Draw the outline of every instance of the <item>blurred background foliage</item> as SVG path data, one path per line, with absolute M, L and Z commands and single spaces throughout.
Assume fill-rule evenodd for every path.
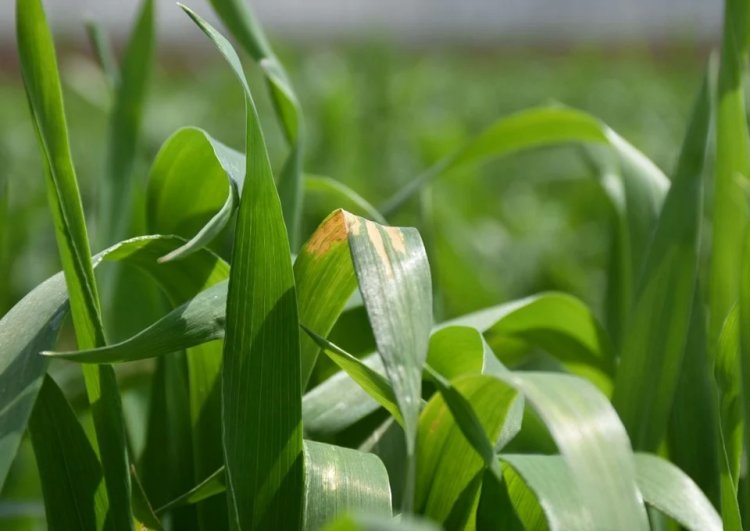
M 307 46 L 276 43 L 304 107 L 307 138 L 305 172 L 341 179 L 377 207 L 400 186 L 499 117 L 538 104 L 558 102 L 582 109 L 604 120 L 670 174 L 685 119 L 707 55 L 705 47 L 694 44 L 608 48 L 590 45 L 556 48 L 513 46 L 499 49 L 459 46 L 397 46 L 381 41 Z M 573 147 L 529 151 L 440 181 L 418 200 L 432 203 L 430 220 L 421 218 L 415 201 L 388 221 L 419 227 L 426 239 L 440 296 L 439 317 L 445 318 L 543 290 L 558 289 L 571 292 L 596 308 L 600 307 L 608 245 L 607 206 L 583 159 Z M 0 315 L 42 279 L 58 270 L 58 260 L 41 177 L 41 165 L 17 68 L 12 56 L 0 68 L 0 177 L 7 182 L 8 212 L 0 240 Z M 147 100 L 140 162 L 136 171 L 144 187 L 149 167 L 161 143 L 180 126 L 201 126 L 231 147 L 241 148 L 243 132 L 242 97 L 223 65 L 213 64 L 211 56 L 194 50 L 187 54 L 160 53 Z M 63 47 L 61 66 L 72 145 L 90 228 L 96 234 L 97 181 L 105 169 L 108 96 L 104 80 L 88 49 Z M 248 66 L 274 164 L 279 168 L 286 150 L 258 72 Z M 331 205 L 318 203 L 309 195 L 304 230 L 309 235 Z

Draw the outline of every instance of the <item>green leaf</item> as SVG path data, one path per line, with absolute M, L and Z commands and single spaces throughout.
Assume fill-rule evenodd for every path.
M 213 42 L 232 68 L 244 90 L 247 123 L 245 192 L 240 200 L 227 298 L 227 318 L 222 373 L 222 426 L 231 524 L 237 528 L 298 528 L 302 520 L 302 434 L 299 332 L 296 295 L 288 240 L 280 204 L 255 106 L 238 57 L 227 40 L 193 12 L 183 6 L 186 12 Z
M 413 466 L 421 393 L 421 376 L 427 353 L 428 341 L 432 324 L 432 295 L 429 264 L 417 229 L 386 227 L 352 215 L 347 218 L 350 250 L 361 293 L 371 324 L 380 356 L 397 399 L 404 421 L 407 451 L 410 461 L 406 482 L 404 511 L 409 514 L 412 494 Z
M 304 530 L 316 530 L 343 511 L 352 511 L 391 516 L 391 497 L 387 473 L 383 464 L 377 456 L 341 447 L 305 440 L 305 497 Z
M 388 224 L 384 217 L 379 213 L 375 207 L 355 191 L 343 183 L 329 177 L 305 175 L 304 184 L 306 208 L 312 203 L 316 204 L 316 211 L 321 211 L 327 213 L 339 209 L 343 209 L 356 215 L 362 216 L 384 225 Z
M 584 303 L 572 296 L 562 293 L 548 292 L 482 310 L 450 320 L 440 326 L 455 325 L 470 326 L 480 331 L 491 345 L 504 339 L 519 339 L 531 346 L 543 349 L 558 360 L 571 372 L 589 378 L 605 393 L 611 389 L 611 381 L 614 371 L 614 359 L 609 339 L 591 311 Z
M 396 518 L 392 518 L 364 513 L 364 514 L 355 513 L 353 514 L 346 514 L 341 516 L 323 528 L 323 531 L 437 531 L 441 528 L 428 520 L 420 518 L 403 516 Z
M 636 449 L 655 451 L 665 434 L 684 355 L 698 270 L 699 240 L 702 211 L 702 176 L 710 123 L 710 91 L 706 80 L 696 101 L 672 184 L 664 203 L 646 259 L 630 323 L 626 326 L 615 384 L 613 401 Z
M 344 371 L 370 396 L 389 412 L 399 424 L 404 425 L 404 421 L 392 388 L 388 380 L 380 373 L 372 369 L 362 361 L 348 353 L 306 327 L 302 325 L 303 330 L 318 344 L 329 357 L 335 363 Z
M 619 342 L 622 324 L 628 319 L 637 274 L 664 196 L 670 182 L 652 162 L 599 120 L 583 112 L 561 106 L 528 109 L 498 120 L 452 154 L 441 160 L 392 196 L 379 210 L 388 217 L 424 186 L 449 172 L 528 149 L 553 145 L 574 143 L 603 148 L 607 157 L 598 173 L 598 179 L 616 214 L 614 252 L 611 261 L 608 283 L 607 317 L 608 327 L 616 346 Z
M 280 175 L 279 184 L 279 192 L 284 212 L 284 219 L 289 232 L 292 248 L 296 249 L 302 208 L 303 192 L 301 160 L 303 155 L 302 130 L 302 114 L 300 106 L 285 69 L 274 53 L 261 27 L 258 23 L 248 4 L 242 0 L 211 0 L 211 4 L 219 17 L 246 51 L 259 65 L 266 79 L 277 117 L 291 149 Z
M 67 292 L 63 273 L 58 273 L 39 285 L 11 309 L 0 321 L 0 419 L 0 484 L 4 481 L 19 444 L 47 368 L 47 357 L 36 355 L 41 351 L 52 348 L 60 326 L 67 312 Z M 123 261 L 145 270 L 170 293 L 177 297 L 180 289 L 194 284 L 197 278 L 211 279 L 221 274 L 220 258 L 205 250 L 177 263 L 160 265 L 156 263 L 157 258 L 183 240 L 174 237 L 151 236 L 135 238 L 122 242 L 104 251 L 95 257 L 94 266 L 104 261 Z
M 742 0 L 725 0 L 724 25 L 718 84 L 718 99 L 716 111 L 716 160 L 714 170 L 714 180 L 711 264 L 709 278 L 709 339 L 713 345 L 717 340 L 727 314 L 736 301 L 739 291 L 741 251 L 748 211 L 741 185 L 750 175 L 750 157 L 743 80 L 747 55 L 747 37 L 748 27 L 746 2 Z
M 73 410 L 57 384 L 48 376 L 44 376 L 29 423 L 29 427 L 41 481 L 48 529 L 66 531 L 74 528 L 82 531 L 106 529 L 112 529 L 115 524 L 109 512 L 109 503 L 100 462 Z
M 516 372 L 499 372 L 498 376 L 518 389 L 538 414 L 548 429 L 570 469 L 581 494 L 587 505 L 595 529 L 619 529 L 626 530 L 649 529 L 646 514 L 636 486 L 633 453 L 625 430 L 607 399 L 590 383 L 577 377 L 554 373 Z
M 476 329 L 466 326 L 446 326 L 437 330 L 430 336 L 427 359 L 429 367 L 447 380 L 451 380 L 456 377 L 472 373 L 482 373 L 484 361 L 484 342 L 482 336 Z
M 54 223 L 58 249 L 69 294 L 72 318 L 79 348 L 91 348 L 105 344 L 105 340 L 84 215 L 69 143 L 58 70 L 53 41 L 40 0 L 18 0 L 16 9 L 17 37 L 22 74 L 34 124 L 44 162 L 48 200 Z M 114 372 L 110 366 L 83 368 L 89 401 L 91 405 L 96 435 L 95 449 L 100 456 L 104 468 L 112 521 L 115 528 L 128 529 L 132 527 L 130 512 L 130 482 L 121 403 Z
M 238 204 L 244 178 L 245 166 L 245 156 L 213 139 L 207 132 L 197 128 L 187 127 L 179 130 L 166 140 L 156 157 L 149 174 L 147 197 L 147 224 L 152 232 L 179 235 L 190 240 L 186 243 L 160 259 L 166 261 L 184 257 L 209 244 L 224 229 Z
M 304 441 L 305 469 L 305 496 L 304 529 L 318 529 L 331 518 L 344 511 L 362 511 L 373 514 L 391 515 L 391 500 L 387 474 L 382 463 L 376 456 L 354 450 L 312 441 Z M 205 481 L 157 511 L 163 512 L 171 508 L 200 501 L 225 491 L 224 472 L 223 466 L 209 476 Z
M 482 473 L 488 460 L 494 461 L 494 446 L 501 446 L 515 434 L 520 426 L 521 401 L 518 393 L 509 385 L 492 376 L 482 375 L 466 375 L 452 380 L 448 390 L 436 395 L 427 403 L 420 416 L 417 444 L 417 474 L 415 507 L 419 512 L 443 524 L 450 529 L 461 529 L 475 511 L 478 502 Z M 474 443 L 481 438 L 482 453 L 476 453 L 461 427 L 468 427 Z M 463 414 L 455 415 L 456 410 Z
M 155 53 L 155 21 L 153 0 L 143 0 L 134 28 L 126 47 L 114 93 L 114 104 L 109 125 L 108 160 L 108 169 L 102 182 L 102 201 L 99 208 L 101 221 L 100 238 L 104 245 L 110 245 L 126 237 L 132 215 L 133 190 L 137 189 L 133 180 L 133 168 L 136 156 L 144 104 Z
M 525 529 L 540 529 L 561 530 L 574 529 L 582 531 L 595 529 L 586 504 L 581 496 L 569 467 L 563 458 L 557 455 L 517 455 L 503 454 L 500 459 L 508 466 L 502 468 L 510 500 Z
M 635 462 L 638 485 L 645 502 L 677 521 L 682 527 L 694 531 L 723 530 L 722 521 L 711 503 L 692 480 L 678 468 L 669 462 L 656 456 L 647 454 L 635 454 Z

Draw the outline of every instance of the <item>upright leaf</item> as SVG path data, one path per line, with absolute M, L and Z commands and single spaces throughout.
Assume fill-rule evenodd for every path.
M 279 122 L 291 149 L 279 178 L 279 193 L 283 207 L 284 217 L 290 236 L 292 248 L 296 250 L 303 199 L 302 172 L 303 141 L 302 134 L 302 112 L 297 98 L 282 64 L 275 55 L 261 27 L 258 23 L 247 2 L 240 0 L 211 0 L 212 5 L 222 21 L 246 51 L 260 66 L 266 79 Z
M 667 429 L 667 424 L 677 386 L 687 339 L 693 299 L 697 279 L 700 226 L 702 215 L 702 174 L 708 138 L 710 118 L 710 92 L 707 79 L 703 85 L 695 105 L 673 181 L 664 203 L 647 255 L 632 314 L 632 319 L 626 328 L 615 383 L 613 401 L 636 449 L 656 451 Z
M 227 299 L 227 319 L 222 374 L 222 426 L 231 524 L 238 529 L 297 529 L 302 521 L 302 487 L 303 475 L 299 328 L 296 296 L 288 238 L 257 112 L 238 57 L 227 40 L 189 9 L 183 8 L 213 42 L 232 68 L 244 91 L 246 110 L 246 158 L 245 192 L 240 201 Z
M 34 124 L 44 162 L 48 197 L 56 230 L 56 238 L 70 298 L 71 312 L 80 348 L 89 348 L 103 345 L 105 340 L 84 215 L 70 149 L 54 46 L 40 0 L 18 0 L 16 9 L 17 35 L 22 74 Z M 129 471 L 120 398 L 114 373 L 110 366 L 84 367 L 86 386 L 97 436 L 95 446 L 103 463 L 113 526 L 123 529 L 131 529 Z
M 103 479 L 103 472 L 97 456 L 75 414 L 59 387 L 49 376 L 45 376 L 29 423 L 29 427 L 43 490 L 47 526 L 51 531 L 77 529 L 82 531 L 112 529 L 115 523 L 109 519 L 107 493 Z

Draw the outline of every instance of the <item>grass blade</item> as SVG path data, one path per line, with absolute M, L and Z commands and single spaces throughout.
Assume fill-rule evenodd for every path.
M 460 422 L 456 420 L 444 394 L 437 394 L 427 403 L 420 416 L 417 443 L 417 474 L 415 507 L 417 511 L 441 523 L 448 529 L 461 529 L 465 525 L 479 500 L 482 475 L 487 459 L 495 461 L 493 448 L 505 430 L 506 424 L 518 428 L 522 406 L 519 394 L 509 385 L 491 376 L 479 375 L 468 375 L 452 380 L 447 398 L 453 403 L 458 395 L 471 406 L 484 434 L 483 442 L 493 457 L 475 452 L 471 444 L 465 435 Z
M 638 485 L 647 503 L 675 520 L 682 526 L 692 531 L 723 530 L 721 519 L 710 502 L 693 481 L 678 468 L 667 461 L 656 456 L 647 454 L 635 454 L 635 462 Z
M 0 484 L 4 481 L 19 444 L 47 368 L 47 358 L 36 354 L 53 347 L 59 328 L 67 312 L 67 294 L 65 280 L 62 271 L 39 285 L 7 313 L 0 321 L 0 410 L 4 412 L 0 417 Z M 101 253 L 94 260 L 95 267 L 103 261 L 123 261 L 147 271 L 167 292 L 176 293 L 180 287 L 194 283 L 196 278 L 214 278 L 213 270 L 220 259 L 206 250 L 176 264 L 158 265 L 155 260 L 179 241 L 178 237 L 138 237 L 121 243 Z
M 406 479 L 404 511 L 410 513 L 413 473 L 421 389 L 421 376 L 427 353 L 428 341 L 432 324 L 432 295 L 429 266 L 419 233 L 414 229 L 384 227 L 351 215 L 347 220 L 351 254 L 360 289 L 382 360 L 397 399 L 404 421 L 407 451 L 411 463 Z
M 59 387 L 49 376 L 45 376 L 29 423 L 29 427 L 43 490 L 48 529 L 64 531 L 77 528 L 82 531 L 112 529 L 114 523 L 111 518 L 101 464 L 74 412 Z
M 239 203 L 239 195 L 243 184 L 245 168 L 245 157 L 214 139 L 206 132 L 198 128 L 186 127 L 177 131 L 165 141 L 156 157 L 149 174 L 146 211 L 148 228 L 154 233 L 179 235 L 188 238 L 188 242 L 162 257 L 161 262 L 185 257 L 207 245 L 224 229 Z
M 54 46 L 40 0 L 17 1 L 16 14 L 18 47 L 24 83 L 46 171 L 47 194 L 55 225 L 57 242 L 70 299 L 71 313 L 80 349 L 104 345 L 105 340 L 85 221 L 76 177 L 71 156 Z M 130 486 L 121 403 L 113 370 L 107 366 L 84 368 L 87 391 L 92 410 L 96 432 L 96 446 L 104 468 L 113 525 L 117 528 L 128 529 L 132 527 L 130 512 Z
M 665 434 L 682 364 L 692 310 L 693 297 L 697 280 L 700 230 L 703 204 L 702 199 L 703 184 L 702 177 L 710 123 L 710 91 L 706 79 L 696 101 L 673 181 L 664 203 L 646 259 L 632 314 L 633 318 L 627 327 L 622 342 L 622 350 L 616 378 L 613 401 L 636 449 L 656 451 Z
M 344 511 L 355 511 L 378 515 L 391 516 L 391 498 L 388 477 L 384 465 L 377 456 L 346 448 L 306 440 L 304 445 L 305 459 L 305 508 L 303 529 L 314 531 Z
M 317 334 L 302 324 L 303 329 L 311 339 L 312 338 L 329 357 L 333 361 L 355 381 L 358 385 L 391 414 L 398 423 L 403 426 L 404 422 L 396 397 L 389 382 L 381 373 L 376 371 L 363 362 Z
M 591 514 L 593 524 L 596 529 L 620 529 L 625 530 L 648 529 L 647 517 L 636 484 L 633 455 L 627 435 L 614 410 L 604 396 L 590 383 L 577 377 L 559 374 L 527 372 L 502 372 L 497 375 L 518 389 L 543 420 L 569 467 Z
M 213 42 L 231 66 L 244 90 L 247 118 L 245 190 L 240 202 L 227 299 L 227 321 L 222 371 L 222 425 L 231 522 L 238 529 L 272 528 L 279 529 L 299 527 L 302 520 L 302 435 L 299 332 L 296 295 L 288 240 L 280 204 L 255 106 L 238 58 L 228 41 L 193 12 L 182 7 Z
M 132 218 L 133 193 L 132 172 L 136 156 L 140 127 L 148 82 L 152 69 L 155 46 L 155 21 L 153 0 L 143 0 L 134 28 L 125 50 L 114 94 L 114 104 L 110 121 L 108 164 L 108 170 L 102 184 L 102 199 L 100 211 L 101 225 L 100 231 L 102 243 L 107 246 L 126 237 Z
M 589 513 L 567 464 L 563 458 L 557 455 L 513 455 L 505 454 L 500 457 L 507 466 L 503 467 L 503 473 L 510 499 L 516 513 L 526 529 L 540 529 L 561 530 L 574 529 L 582 531 L 595 529 Z
M 303 196 L 302 169 L 303 146 L 302 113 L 298 100 L 283 66 L 274 53 L 263 31 L 247 3 L 241 0 L 211 0 L 211 4 L 222 21 L 246 51 L 261 67 L 267 82 L 278 120 L 291 147 L 279 179 L 279 194 L 283 206 L 284 218 L 293 250 L 297 248 Z

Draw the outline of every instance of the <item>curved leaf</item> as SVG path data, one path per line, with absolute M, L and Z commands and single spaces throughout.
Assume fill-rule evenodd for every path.
M 4 480 L 19 444 L 47 367 L 48 358 L 36 355 L 41 351 L 51 348 L 54 344 L 58 330 L 67 311 L 67 292 L 63 273 L 58 273 L 39 285 L 14 306 L 0 321 L 0 402 L 0 483 Z M 186 283 L 191 286 L 198 278 L 209 279 L 214 273 L 214 267 L 220 259 L 206 250 L 181 263 L 158 265 L 155 259 L 182 240 L 175 237 L 150 236 L 134 238 L 118 244 L 98 254 L 94 259 L 94 265 L 98 266 L 103 261 L 123 261 L 144 269 L 168 291 L 173 292 Z
M 510 500 L 525 529 L 537 529 L 564 530 L 573 529 L 583 531 L 596 529 L 568 466 L 564 459 L 557 455 L 515 455 L 503 454 L 500 459 L 508 466 L 502 468 Z
M 427 403 L 420 416 L 417 444 L 417 475 L 415 507 L 420 512 L 452 529 L 462 528 L 471 516 L 479 499 L 482 472 L 488 459 L 495 463 L 493 448 L 496 442 L 512 437 L 512 432 L 518 430 L 522 405 L 519 395 L 512 387 L 492 376 L 480 375 L 469 375 L 456 378 L 450 382 L 450 393 L 437 394 Z M 475 432 L 479 441 L 491 455 L 482 455 L 476 452 L 462 430 L 468 423 L 473 428 L 480 428 L 483 433 Z M 464 423 L 465 417 L 459 416 L 459 422 L 454 416 L 455 402 L 460 400 L 463 412 L 472 411 L 480 426 L 472 422 Z M 516 426 L 508 437 L 500 437 L 507 431 L 504 426 Z
M 160 259 L 166 261 L 181 258 L 209 244 L 226 226 L 238 203 L 244 179 L 245 159 L 243 155 L 220 143 L 203 130 L 187 126 L 179 130 L 166 140 L 157 155 L 150 171 L 147 194 L 147 225 L 158 233 L 180 235 L 190 240 L 186 243 Z
M 514 372 L 498 373 L 498 377 L 508 382 L 521 392 L 548 428 L 571 472 L 588 509 L 594 528 L 631 530 L 648 529 L 646 513 L 636 484 L 633 453 L 626 433 L 614 410 L 605 397 L 590 383 L 577 377 L 554 373 Z
M 635 462 L 638 485 L 645 502 L 672 518 L 685 528 L 694 531 L 700 531 L 719 530 L 723 529 L 722 521 L 711 503 L 691 479 L 678 468 L 667 461 L 656 456 L 647 454 L 635 454 Z

